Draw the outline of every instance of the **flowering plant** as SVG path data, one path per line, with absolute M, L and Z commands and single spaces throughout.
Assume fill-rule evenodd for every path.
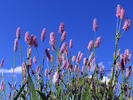
M 125 99 L 126 100 L 131 98 L 132 85 L 129 85 L 130 81 L 130 76 L 132 72 L 132 67 L 130 61 L 131 55 L 128 49 L 125 50 L 124 54 L 120 54 L 120 49 L 117 48 L 118 43 L 122 36 L 124 32 L 129 31 L 128 30 L 130 25 L 130 21 L 127 17 L 123 26 L 123 32 L 120 33 L 121 28 L 121 23 L 124 19 L 124 8 L 121 9 L 118 4 L 116 13 L 117 21 L 115 44 L 114 58 L 113 60 L 111 72 L 111 77 L 109 81 L 107 80 L 103 81 L 105 77 L 104 76 L 105 71 L 103 65 L 100 69 L 96 60 L 96 51 L 99 47 L 101 42 L 101 37 L 96 37 L 97 27 L 97 22 L 96 17 L 93 21 L 93 29 L 95 38 L 89 42 L 88 47 L 88 54 L 83 57 L 83 53 L 79 50 L 77 57 L 71 54 L 71 51 L 73 46 L 72 39 L 69 41 L 69 45 L 65 42 L 66 34 L 67 34 L 64 27 L 64 23 L 60 23 L 59 30 L 60 38 L 58 46 L 54 31 L 50 33 L 50 38 L 49 43 L 51 47 L 50 49 L 44 47 L 44 43 L 46 31 L 45 27 L 42 31 L 41 35 L 41 39 L 43 46 L 43 50 L 42 57 L 43 55 L 42 64 L 38 50 L 38 46 L 37 37 L 32 34 L 30 35 L 28 31 L 25 34 L 25 41 L 27 45 L 27 56 L 25 60 L 22 60 L 21 45 L 20 46 L 20 59 L 22 67 L 22 83 L 19 89 L 16 88 L 17 83 L 13 84 L 13 76 L 11 83 L 9 83 L 10 88 L 10 92 L 7 98 L 5 92 L 5 84 L 4 79 L 2 79 L 0 89 L 0 93 L 5 95 L 0 95 L 2 99 L 5 98 L 16 100 L 21 99 L 25 100 L 29 99 L 36 100 L 40 99 L 41 100 L 58 100 L 56 99 L 63 100 L 121 100 Z M 16 34 L 16 38 L 14 42 L 14 52 L 16 55 L 17 51 L 18 45 L 21 41 L 20 33 L 20 28 L 17 28 Z M 37 57 L 32 56 L 32 51 L 35 47 L 37 53 Z M 2 59 L 0 66 L 3 66 L 4 59 Z M 13 73 L 14 75 L 15 62 L 14 58 L 14 64 Z M 117 88 L 120 89 L 120 93 L 117 93 Z M 117 84 L 121 84 L 119 88 L 117 86 Z M 91 67 L 94 67 L 92 72 Z M 126 65 L 128 67 L 126 70 Z M 33 57 L 33 62 L 32 60 Z M 12 93 L 13 90 L 13 95 Z

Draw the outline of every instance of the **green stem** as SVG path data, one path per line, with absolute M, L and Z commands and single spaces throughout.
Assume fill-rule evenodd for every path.
M 15 64 L 16 52 L 14 54 L 14 59 L 13 70 L 13 74 L 11 84 L 12 86 L 13 82 L 14 72 Z M 11 87 L 10 89 L 10 100 L 11 98 Z
M 21 47 L 21 43 L 19 39 L 20 52 L 20 60 L 22 66 L 22 54 Z M 23 81 L 23 74 L 22 75 L 22 83 Z M 22 72 L 23 73 L 23 69 Z
M 44 72 L 44 57 L 45 59 L 44 52 L 44 40 L 43 42 L 43 56 L 42 67 L 42 76 Z

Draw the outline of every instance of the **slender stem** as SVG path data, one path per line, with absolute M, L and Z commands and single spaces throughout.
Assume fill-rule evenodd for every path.
M 120 20 L 119 29 L 118 28 L 118 33 L 120 33 L 120 29 L 122 20 Z
M 6 100 L 6 93 L 5 93 L 5 84 L 3 84 L 4 85 L 4 96 L 5 96 L 5 100 Z M 2 80 L 4 81 L 4 76 L 2 75 Z M 3 74 L 3 73 L 2 73 Z
M 116 29 L 116 34 L 118 32 L 118 28 L 119 18 L 117 18 L 117 22 Z
M 42 76 L 44 72 L 44 57 L 45 59 L 44 52 L 44 40 L 43 42 L 43 56 L 42 67 Z
M 16 52 L 14 54 L 14 59 L 13 70 L 13 74 L 11 84 L 12 86 L 13 82 L 14 72 L 15 64 Z M 11 98 L 11 87 L 10 89 L 10 100 Z
M 37 47 L 36 50 L 39 62 L 39 66 L 41 69 L 41 64 L 39 54 Z
M 22 65 L 22 54 L 21 47 L 21 43 L 19 39 L 20 52 L 20 57 L 21 67 Z M 23 81 L 23 74 L 22 75 L 22 83 Z M 22 72 L 23 73 L 23 69 Z

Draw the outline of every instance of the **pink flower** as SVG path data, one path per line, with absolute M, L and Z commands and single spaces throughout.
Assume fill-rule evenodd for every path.
M 2 92 L 4 89 L 4 81 L 2 79 L 0 89 Z
M 44 27 L 41 34 L 41 39 L 43 42 L 45 37 L 46 31 L 46 29 Z
M 50 61 L 51 57 L 49 53 L 49 50 L 47 49 L 45 49 L 46 56 L 49 61 Z
M 20 38 L 20 27 L 18 27 L 16 32 L 16 36 L 19 41 Z
M 54 85 L 57 83 L 59 76 L 58 72 L 55 72 L 54 76 L 53 74 L 53 79 L 52 80 Z
M 94 66 L 96 58 L 95 60 L 95 57 L 92 61 L 92 65 Z
M 124 11 L 125 11 L 123 7 L 121 10 L 120 19 L 123 20 L 124 18 Z
M 95 48 L 99 47 L 101 41 L 101 37 L 98 37 L 95 43 Z
M 26 77 L 26 73 L 25 62 L 22 63 L 22 68 L 23 76 Z
M 23 82 L 24 85 L 26 81 L 26 77 L 24 77 Z
M 86 67 L 87 63 L 87 58 L 84 58 L 83 61 L 83 63 Z
M 34 37 L 34 35 L 32 34 L 28 41 L 28 44 L 31 48 L 34 43 L 33 39 Z
M 93 53 L 92 51 L 89 57 L 89 61 L 90 63 L 93 57 Z
M 61 47 L 60 52 L 61 53 L 65 52 L 65 51 L 67 47 L 67 46 L 66 42 L 64 42 Z
M 96 32 L 97 28 L 97 26 L 96 17 L 93 21 L 93 31 Z
M 121 11 L 119 3 L 117 6 L 116 14 L 117 18 L 119 18 L 121 14 Z
M 117 61 L 117 66 L 118 66 L 121 71 L 122 69 L 122 67 L 120 63 L 118 62 Z
M 95 89 L 94 88 L 94 82 L 92 80 L 91 85 L 91 90 Z
M 64 30 L 63 34 L 62 32 L 61 41 L 64 41 L 66 36 L 66 32 Z
M 56 42 L 55 35 L 52 31 L 50 34 L 50 41 L 49 42 L 51 46 L 54 46 L 55 42 Z
M 37 47 L 38 45 L 36 36 L 34 36 L 33 39 L 33 43 L 34 47 Z
M 96 65 L 93 67 L 93 71 L 95 71 L 96 67 Z
M 0 64 L 0 68 L 1 66 L 2 68 L 4 61 L 3 57 Z
M 83 53 L 81 53 L 79 57 L 79 60 L 82 60 L 83 56 Z
M 76 58 L 74 55 L 72 58 L 72 62 L 74 63 Z
M 69 48 L 72 48 L 72 38 L 69 43 Z
M 91 50 L 93 46 L 93 41 L 91 40 L 88 45 L 88 50 Z
M 75 73 L 77 70 L 77 65 L 75 65 L 74 70 Z
M 29 66 L 32 66 L 32 58 L 30 58 L 29 61 Z
M 84 72 L 84 66 L 82 66 L 82 72 Z
M 14 44 L 14 52 L 16 52 L 17 51 L 18 39 L 15 39 Z
M 65 56 L 63 52 L 62 57 L 63 62 L 65 60 Z
M 61 35 L 64 31 L 64 23 L 61 23 L 59 27 L 59 32 Z
M 80 59 L 80 55 L 82 58 L 81 53 L 81 51 L 79 51 L 78 54 L 76 61 L 77 64 L 79 64 Z
M 123 28 L 124 31 L 127 31 L 129 28 L 130 24 L 130 20 L 127 18 L 125 21 Z
M 28 50 L 28 54 L 31 55 L 31 53 L 32 49 L 30 47 Z
M 120 48 L 117 53 L 118 58 L 120 55 Z
M 36 59 L 34 55 L 33 59 L 33 63 L 36 64 Z
M 129 55 L 129 50 L 127 48 L 124 53 L 124 54 Z
M 65 60 L 63 60 L 63 65 L 62 63 L 61 69 L 64 69 L 66 67 L 67 63 L 67 61 Z
M 130 65 L 128 69 L 126 69 L 126 78 L 128 79 L 131 73 L 132 69 L 132 67 Z
M 45 70 L 45 76 L 49 75 L 48 74 L 48 72 L 46 68 Z
M 26 32 L 25 35 L 25 41 L 28 42 L 30 38 L 29 32 Z

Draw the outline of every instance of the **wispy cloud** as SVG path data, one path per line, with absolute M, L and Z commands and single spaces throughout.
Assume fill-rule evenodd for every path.
M 17 66 L 16 68 L 15 66 L 14 73 L 17 74 L 21 74 L 22 73 L 22 69 L 21 66 Z M 0 69 L 0 73 L 13 73 L 13 68 L 9 69 Z
M 99 67 L 103 66 L 103 62 L 99 62 L 98 65 Z

